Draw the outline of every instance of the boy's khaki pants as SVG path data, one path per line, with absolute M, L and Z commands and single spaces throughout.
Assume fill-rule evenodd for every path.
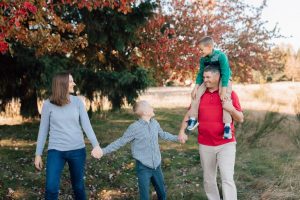
M 216 177 L 217 175 L 217 168 L 219 167 L 222 183 L 222 188 L 223 200 L 237 200 L 237 191 L 236 186 L 234 180 L 234 170 L 236 150 L 236 142 L 231 142 L 226 144 L 217 146 L 209 146 L 200 144 L 199 149 L 201 164 L 203 170 L 204 176 L 204 187 L 208 200 L 220 200 L 219 190 L 218 190 Z
M 207 88 L 206 87 L 204 83 L 202 83 L 198 88 L 197 90 L 196 97 L 195 99 L 192 99 L 191 106 L 189 113 L 189 117 L 193 117 L 197 119 L 198 117 L 198 112 L 199 106 L 201 99 L 202 96 L 205 92 Z M 232 104 L 231 96 L 232 90 L 232 85 L 231 81 L 229 81 L 226 94 L 228 100 L 221 104 Z M 223 122 L 226 123 L 230 123 L 232 122 L 232 118 L 229 112 L 228 112 L 223 109 Z M 220 80 L 219 88 L 219 92 L 221 92 L 222 86 L 221 81 Z

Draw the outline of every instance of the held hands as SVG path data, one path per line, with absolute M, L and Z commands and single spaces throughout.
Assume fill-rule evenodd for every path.
M 95 146 L 91 152 L 92 157 L 97 158 L 95 159 L 99 159 L 103 156 L 103 152 L 101 148 L 99 147 L 101 146 Z
M 43 164 L 42 159 L 40 155 L 36 155 L 35 158 L 34 164 L 36 169 L 39 170 L 41 170 L 43 168 Z
M 182 133 L 182 132 L 178 134 L 178 139 L 181 144 L 183 144 L 188 140 L 188 136 L 184 133 Z

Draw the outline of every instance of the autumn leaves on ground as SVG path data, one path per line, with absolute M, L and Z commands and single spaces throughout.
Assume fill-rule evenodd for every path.
M 238 197 L 242 200 L 262 199 L 267 200 L 298 200 L 300 195 L 300 138 L 299 134 L 300 130 L 300 101 L 295 92 L 295 96 L 283 94 L 280 101 L 275 101 L 270 98 L 276 96 L 276 84 L 237 86 L 236 90 L 240 93 L 241 103 L 244 107 L 245 117 L 245 122 L 236 126 L 237 130 L 238 149 L 237 154 L 235 179 L 238 187 Z M 35 171 L 33 164 L 35 145 L 39 122 L 15 125 L 6 125 L 0 126 L 0 170 L 0 199 L 42 199 L 44 191 L 45 171 L 39 172 Z M 130 146 L 128 145 L 115 153 L 104 157 L 99 161 L 88 156 L 86 168 L 86 189 L 90 199 L 137 199 L 137 182 L 134 169 L 135 164 L 130 154 Z M 195 131 L 185 145 L 161 141 L 161 147 L 163 159 L 163 167 L 169 199 L 206 199 L 202 183 L 203 179 L 200 164 L 196 135 Z M 135 118 L 130 110 L 124 110 L 117 113 L 106 112 L 95 114 L 92 119 L 92 124 L 102 146 L 105 146 L 121 135 L 126 128 Z M 182 107 L 176 108 L 156 108 L 156 116 L 165 130 L 177 134 L 180 120 L 186 110 Z M 69 181 L 69 175 L 65 169 L 61 183 L 61 199 L 71 199 L 72 192 Z M 290 90 L 281 91 L 296 91 L 299 84 L 289 83 L 283 85 Z M 91 147 L 87 140 L 87 151 L 91 151 Z M 272 105 L 266 106 L 265 102 L 272 102 Z

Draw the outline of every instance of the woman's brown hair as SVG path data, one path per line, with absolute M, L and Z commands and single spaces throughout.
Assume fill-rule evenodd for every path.
M 70 102 L 69 95 L 69 77 L 70 73 L 66 72 L 62 72 L 64 73 L 59 73 L 54 76 L 52 80 L 52 93 L 50 97 L 50 102 L 56 105 L 61 106 L 68 104 Z

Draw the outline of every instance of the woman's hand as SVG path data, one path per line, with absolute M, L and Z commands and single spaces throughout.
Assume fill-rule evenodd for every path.
M 35 167 L 36 169 L 41 170 L 43 168 L 43 164 L 42 159 L 40 155 L 36 155 L 35 158 L 35 162 L 34 160 Z
M 92 157 L 97 158 L 95 159 L 99 159 L 103 156 L 103 152 L 102 149 L 99 147 L 101 146 L 98 146 L 94 147 L 91 153 Z

